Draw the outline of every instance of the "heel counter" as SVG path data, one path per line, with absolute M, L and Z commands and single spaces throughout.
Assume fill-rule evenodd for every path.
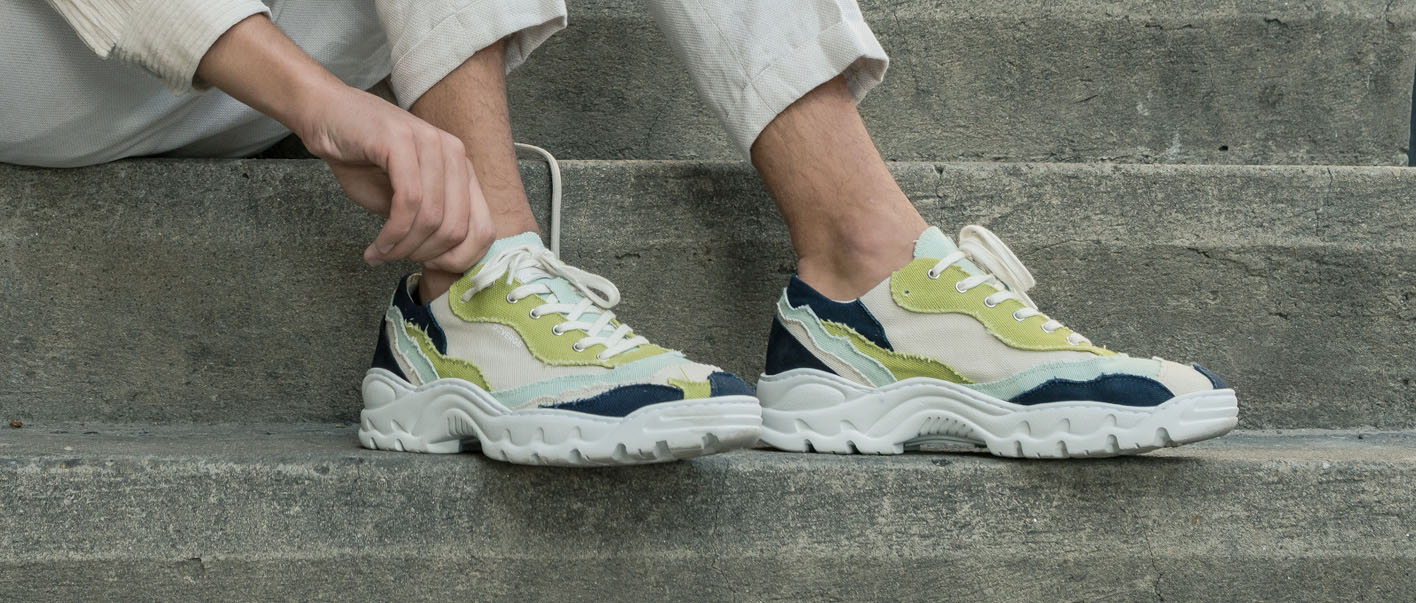
M 370 367 L 387 370 L 405 381 L 409 381 L 405 373 L 404 373 L 395 356 L 388 338 L 388 321 L 386 317 L 379 322 L 379 334 Z
M 774 317 L 768 339 L 765 374 L 772 375 L 799 368 L 809 368 L 833 374 L 837 374 L 827 366 L 796 339 L 785 327 L 778 318 Z
M 410 381 L 398 359 L 389 336 L 390 328 L 402 326 L 393 324 L 396 316 L 405 316 L 411 312 L 416 314 L 419 309 L 410 292 L 410 284 L 416 283 L 416 273 L 403 276 L 390 299 L 389 307 L 380 318 L 378 329 L 378 336 L 370 368 L 387 370 L 405 381 Z M 441 335 L 440 328 L 437 334 Z

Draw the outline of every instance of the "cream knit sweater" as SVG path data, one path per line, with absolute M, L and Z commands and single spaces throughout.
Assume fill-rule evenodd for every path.
M 232 26 L 251 15 L 269 12 L 269 8 L 258 0 L 47 0 L 75 30 L 84 43 L 101 57 L 114 57 L 141 67 L 157 76 L 169 87 L 178 93 L 205 87 L 193 79 L 200 60 L 219 36 Z

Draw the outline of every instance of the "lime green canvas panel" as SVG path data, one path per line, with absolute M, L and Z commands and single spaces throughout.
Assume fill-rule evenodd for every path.
M 532 354 L 543 363 L 555 366 L 598 366 L 610 368 L 666 352 L 665 348 L 650 344 L 639 345 L 636 349 L 616 355 L 607 360 L 598 360 L 595 356 L 606 348 L 603 344 L 597 344 L 577 353 L 571 344 L 574 339 L 566 339 L 570 332 L 559 335 L 554 334 L 552 327 L 568 321 L 563 315 L 549 314 L 531 319 L 530 310 L 546 303 L 539 295 L 528 296 L 515 303 L 506 302 L 510 291 L 520 286 L 518 282 L 508 283 L 502 280 L 462 302 L 462 297 L 471 287 L 471 279 L 465 277 L 454 283 L 449 293 L 449 301 L 453 314 L 467 322 L 486 322 L 506 325 L 516 330 Z
M 403 327 L 406 333 L 415 341 L 423 355 L 427 358 L 440 378 L 455 378 L 465 380 L 485 390 L 490 389 L 480 369 L 473 364 L 461 359 L 445 356 L 438 352 L 431 339 L 426 333 L 412 323 L 404 322 Z
M 861 353 L 875 360 L 885 367 L 897 381 L 914 377 L 928 377 L 958 383 L 971 383 L 971 381 L 959 374 L 948 365 L 926 357 L 899 353 L 879 346 L 846 325 L 828 321 L 821 321 L 823 328 L 833 336 L 846 338 Z
M 978 320 L 1003 343 L 1017 349 L 1036 351 L 1085 351 L 1107 356 L 1116 354 L 1104 348 L 1088 344 L 1073 345 L 1066 339 L 1074 332 L 1064 326 L 1049 334 L 1040 327 L 1049 319 L 1044 315 L 1034 315 L 1022 321 L 1015 320 L 1013 313 L 1024 307 L 1023 303 L 1014 299 L 1005 300 L 990 309 L 983 300 L 999 290 L 986 282 L 961 293 L 952 284 L 971 276 L 958 266 L 949 266 L 937 280 L 929 278 L 928 273 L 938 261 L 921 257 L 891 276 L 890 288 L 893 299 L 901 307 L 914 312 L 939 314 L 956 313 L 968 315 Z
M 703 399 L 711 397 L 711 383 L 707 381 L 694 381 L 683 379 L 677 379 L 671 378 L 667 380 L 668 384 L 677 387 L 683 391 L 685 400 L 699 399 Z

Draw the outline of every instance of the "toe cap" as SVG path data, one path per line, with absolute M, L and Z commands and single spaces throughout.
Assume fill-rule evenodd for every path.
M 1202 391 L 1217 389 L 1223 389 L 1229 387 L 1219 377 L 1197 365 L 1188 366 L 1162 359 L 1160 373 L 1155 377 L 1177 396 Z
M 1230 387 L 1225 380 L 1224 380 L 1216 374 L 1197 364 L 1192 364 L 1194 369 L 1205 376 L 1209 379 L 1214 389 L 1227 389 Z

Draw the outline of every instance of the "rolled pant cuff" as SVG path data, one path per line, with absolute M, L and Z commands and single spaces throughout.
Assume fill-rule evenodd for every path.
M 726 108 L 728 132 L 734 143 L 745 156 L 750 156 L 751 146 L 767 125 L 789 106 L 815 88 L 839 75 L 843 76 L 856 102 L 860 102 L 870 90 L 883 81 L 888 65 L 888 56 L 864 21 L 846 20 L 822 31 L 812 43 L 803 45 L 772 63 L 753 78 L 739 95 L 741 106 Z
M 566 26 L 566 7 L 563 0 L 481 0 L 452 12 L 425 33 L 405 52 L 393 59 L 392 88 L 400 106 L 407 110 L 428 90 L 478 51 L 506 38 L 506 68 L 508 72 L 523 63 L 533 51 L 552 35 Z

